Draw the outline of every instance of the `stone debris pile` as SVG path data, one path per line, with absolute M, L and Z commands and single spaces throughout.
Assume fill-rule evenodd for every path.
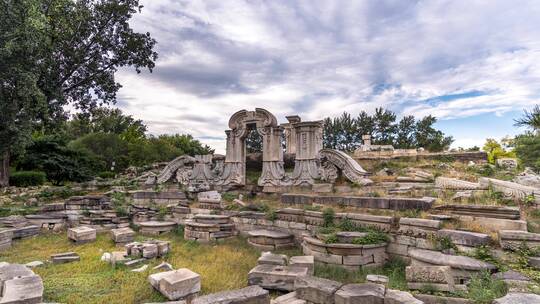
M 68 239 L 72 241 L 77 244 L 81 244 L 95 241 L 96 239 L 96 229 L 88 227 L 82 226 L 78 227 L 69 228 L 67 232 Z

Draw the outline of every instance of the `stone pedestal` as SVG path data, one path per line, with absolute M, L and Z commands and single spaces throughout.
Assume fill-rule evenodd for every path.
M 96 229 L 91 228 L 82 226 L 80 227 L 69 228 L 67 232 L 68 238 L 78 244 L 84 243 L 91 242 L 96 240 Z
M 111 237 L 113 241 L 117 244 L 124 244 L 128 243 L 133 242 L 135 237 L 135 233 L 131 228 L 125 227 L 126 228 L 112 229 L 111 232 Z
M 200 275 L 186 268 L 175 270 L 153 274 L 149 276 L 149 280 L 152 286 L 159 291 L 170 300 L 188 299 L 189 300 L 195 297 L 199 292 L 201 288 Z

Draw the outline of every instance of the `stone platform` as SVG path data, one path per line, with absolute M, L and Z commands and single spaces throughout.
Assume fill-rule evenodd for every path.
M 196 214 L 193 218 L 193 220 L 185 223 L 184 232 L 184 238 L 188 240 L 195 240 L 199 242 L 208 242 L 228 238 L 236 235 L 234 225 L 231 220 L 230 216 L 224 215 Z
M 294 236 L 291 234 L 277 231 L 267 230 L 253 230 L 248 232 L 248 242 L 255 247 L 263 250 L 272 251 L 278 249 L 286 248 L 290 248 L 295 246 L 294 240 Z
M 145 221 L 147 222 L 143 222 L 139 223 L 140 229 L 140 234 L 155 235 L 159 235 L 165 233 L 171 232 L 177 228 L 177 223 L 168 221 Z
M 0 270 L 0 288 L 1 292 L 0 299 L 0 303 L 21 303 L 28 304 L 41 303 L 43 295 L 44 287 L 41 277 L 37 275 L 31 270 L 24 265 L 16 264 L 1 263 Z
M 327 244 L 320 240 L 309 236 L 305 236 L 302 243 L 302 248 L 304 254 L 313 256 L 316 262 L 338 266 L 348 270 L 357 271 L 362 268 L 377 267 L 383 265 L 387 258 L 386 249 L 387 243 L 368 245 L 360 245 L 344 243 L 339 243 Z

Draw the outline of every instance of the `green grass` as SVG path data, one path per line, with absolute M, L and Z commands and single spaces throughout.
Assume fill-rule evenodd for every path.
M 255 266 L 260 253 L 244 240 L 239 238 L 212 245 L 204 245 L 193 242 L 185 241 L 175 234 L 164 235 L 158 238 L 171 241 L 171 252 L 167 257 L 150 261 L 148 270 L 141 273 L 136 273 L 125 267 L 118 267 L 114 268 L 109 264 L 99 260 L 103 253 L 121 249 L 116 247 L 106 234 L 99 234 L 96 242 L 80 245 L 75 245 L 68 242 L 65 232 L 58 234 L 43 234 L 37 237 L 14 242 L 12 249 L 0 253 L 0 261 L 6 261 L 12 263 L 25 263 L 36 260 L 47 261 L 51 254 L 72 251 L 77 252 L 81 257 L 81 261 L 72 263 L 56 265 L 50 264 L 35 269 L 35 272 L 41 276 L 45 284 L 44 300 L 50 302 L 73 303 L 131 303 L 162 302 L 166 300 L 160 293 L 154 290 L 147 281 L 148 275 L 152 273 L 152 267 L 164 261 L 171 263 L 174 268 L 188 268 L 201 275 L 202 288 L 201 293 L 205 294 L 245 287 L 249 270 Z

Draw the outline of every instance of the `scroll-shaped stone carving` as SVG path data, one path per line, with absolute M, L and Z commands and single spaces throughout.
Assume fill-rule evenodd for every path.
M 465 190 L 471 190 L 484 189 L 487 187 L 482 187 L 479 183 L 475 183 L 454 178 L 442 177 L 437 177 L 435 180 L 435 185 L 440 188 L 444 189 Z
M 172 161 L 167 164 L 167 165 L 160 173 L 157 177 L 157 183 L 161 184 L 166 182 L 170 180 L 176 174 L 178 170 L 187 166 L 194 164 L 197 160 L 193 157 L 187 155 L 183 155 L 176 158 Z
M 374 183 L 366 177 L 367 173 L 355 160 L 345 153 L 341 151 L 332 149 L 323 149 L 319 152 L 319 156 L 322 162 L 329 162 L 341 170 L 342 174 L 349 180 L 354 183 L 362 185 L 368 185 Z

